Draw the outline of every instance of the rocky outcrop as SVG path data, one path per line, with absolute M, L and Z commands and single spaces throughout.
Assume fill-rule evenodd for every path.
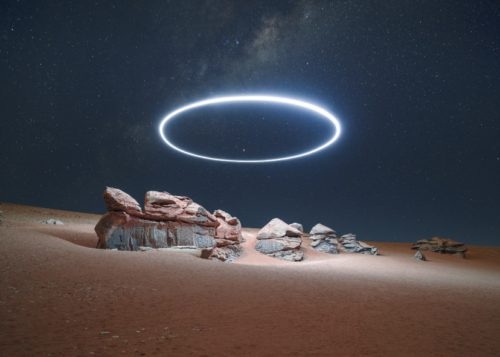
M 467 250 L 466 246 L 462 243 L 447 238 L 433 237 L 430 240 L 426 239 L 419 240 L 410 248 L 420 251 L 427 251 L 438 252 L 444 254 L 457 254 L 457 255 L 465 258 L 465 254 Z
M 228 261 L 235 259 L 239 253 L 239 245 L 241 238 L 241 225 L 238 219 L 221 210 L 217 210 L 213 215 L 200 205 L 194 202 L 189 197 L 172 195 L 166 192 L 148 191 L 145 196 L 145 207 L 143 212 L 137 201 L 121 190 L 113 188 L 106 188 L 104 198 L 108 211 L 96 225 L 95 230 L 99 239 L 96 248 L 126 250 L 142 250 L 172 248 L 179 250 L 187 250 L 192 249 L 200 252 L 200 256 Z M 229 244 L 234 247 L 228 249 Z
M 338 236 L 335 230 L 320 223 L 317 223 L 311 230 L 309 234 L 311 241 L 310 245 L 316 250 L 322 252 L 333 254 L 336 254 L 340 252 L 357 253 L 376 255 L 378 254 L 378 249 L 364 242 L 356 240 L 356 235 L 351 233 L 343 235 L 339 237 Z
M 303 259 L 304 255 L 301 249 L 302 240 L 301 238 L 302 232 L 296 228 L 289 225 L 277 217 L 268 222 L 258 233 L 257 236 L 256 250 L 266 255 L 290 261 L 300 261 Z

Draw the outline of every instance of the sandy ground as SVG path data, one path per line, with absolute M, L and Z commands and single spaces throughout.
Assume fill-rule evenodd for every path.
M 120 355 L 195 356 L 422 356 L 500 356 L 500 249 L 472 246 L 467 259 L 428 253 L 429 262 L 414 261 L 409 243 L 372 243 L 380 248 L 381 256 L 321 254 L 306 247 L 306 260 L 300 263 L 289 263 L 262 255 L 253 250 L 256 230 L 245 229 L 245 252 L 237 263 L 229 264 L 204 260 L 186 254 L 167 252 L 119 252 L 93 249 L 97 239 L 92 229 L 100 216 L 0 203 L 4 215 L 0 230 L 0 356 L 103 356 Z M 50 226 L 39 223 L 46 218 L 56 218 L 65 222 L 65 226 Z

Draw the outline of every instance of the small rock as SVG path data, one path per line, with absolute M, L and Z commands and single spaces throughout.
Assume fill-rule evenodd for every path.
M 43 224 L 56 225 L 63 225 L 65 224 L 61 221 L 56 219 L 51 218 L 49 219 L 48 219 L 44 221 L 42 221 Z
M 427 260 L 424 254 L 419 250 L 418 249 L 414 256 L 415 258 L 416 259 L 421 261 L 425 261 Z

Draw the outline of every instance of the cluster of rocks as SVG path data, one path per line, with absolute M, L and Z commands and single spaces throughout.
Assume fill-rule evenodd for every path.
M 65 224 L 61 221 L 53 218 L 50 218 L 41 222 L 42 224 L 55 225 L 63 225 Z
M 420 251 L 427 251 L 438 252 L 444 254 L 457 254 L 457 255 L 465 258 L 465 254 L 467 250 L 464 244 L 447 238 L 433 237 L 430 239 L 423 239 L 418 241 L 412 245 L 411 249 L 417 250 L 415 257 L 420 260 L 425 260 L 425 256 Z M 419 252 L 424 257 L 421 259 L 417 256 Z
M 333 254 L 336 254 L 340 252 L 354 253 L 358 253 L 374 255 L 378 255 L 378 249 L 364 242 L 357 240 L 356 235 L 351 233 L 343 235 L 339 237 L 333 229 L 318 222 L 311 230 L 308 237 L 313 241 L 309 244 L 317 251 Z
M 97 248 L 125 250 L 144 250 L 168 248 L 195 250 L 199 251 L 200 256 L 206 258 L 214 258 L 224 261 L 234 260 L 240 253 L 241 231 L 241 225 L 238 219 L 221 210 L 217 210 L 212 214 L 200 205 L 192 201 L 189 197 L 173 195 L 167 192 L 149 191 L 145 194 L 144 211 L 134 198 L 119 189 L 107 187 L 104 192 L 104 201 L 108 212 L 100 219 L 95 228 L 98 238 Z
M 296 223 L 288 224 L 280 219 L 278 218 L 274 218 L 263 227 L 257 234 L 257 242 L 255 248 L 258 251 L 269 256 L 291 261 L 302 261 L 304 254 L 301 248 L 302 241 L 301 237 L 303 233 L 301 230 L 302 226 Z

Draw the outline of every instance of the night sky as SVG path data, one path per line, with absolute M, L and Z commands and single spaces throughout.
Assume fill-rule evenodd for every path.
M 307 230 L 320 221 L 341 233 L 354 232 L 362 240 L 407 241 L 439 235 L 474 244 L 500 245 L 500 3 L 496 1 L 430 1 L 402 0 L 368 1 L 63 1 L 1 1 L 0 6 L 0 88 L 1 118 L 0 141 L 0 201 L 98 213 L 105 211 L 101 195 L 105 186 L 119 187 L 141 201 L 146 190 L 158 190 L 189 196 L 210 210 L 221 208 L 240 218 L 245 227 L 260 227 L 274 217 L 303 223 Z M 199 160 L 173 151 L 162 142 L 156 128 L 166 113 L 192 101 L 222 95 L 250 93 L 282 95 L 311 101 L 335 113 L 343 125 L 342 137 L 330 148 L 307 158 L 271 164 L 230 164 Z M 184 148 L 211 155 L 244 159 L 294 154 L 323 142 L 332 132 L 322 119 L 300 110 L 261 105 L 235 105 L 191 112 L 172 124 L 172 139 Z

